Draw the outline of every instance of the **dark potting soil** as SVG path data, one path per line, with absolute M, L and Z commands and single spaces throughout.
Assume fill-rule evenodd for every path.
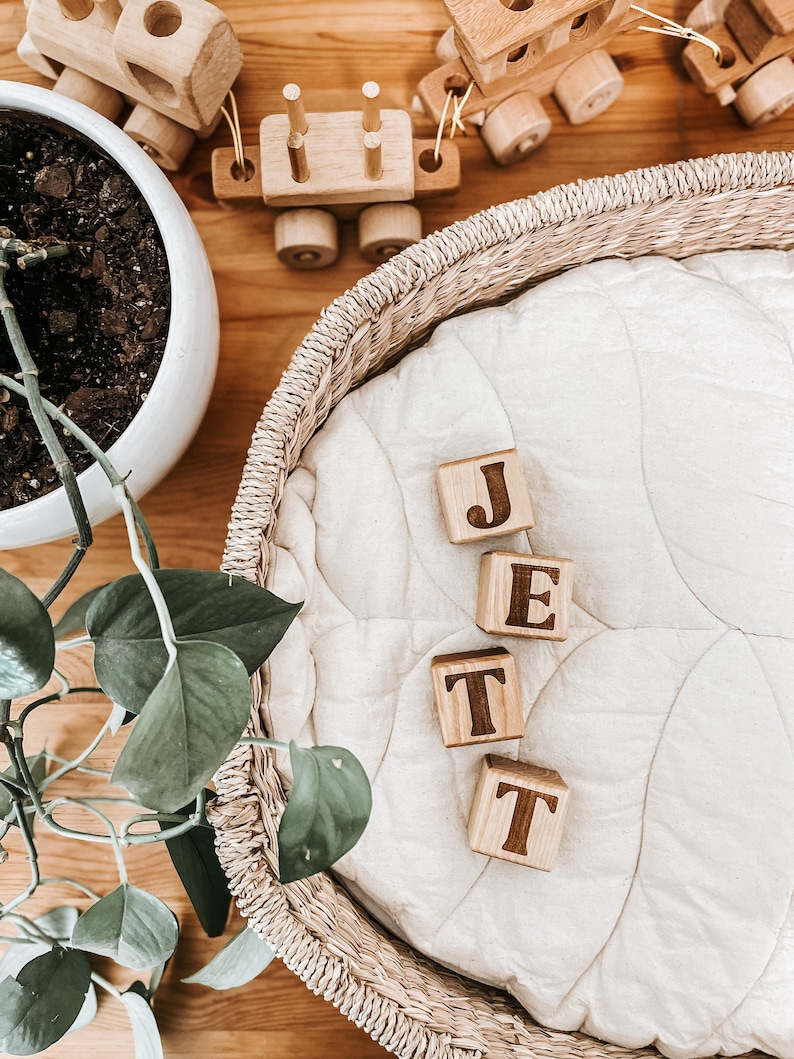
M 65 410 L 104 450 L 117 439 L 137 412 L 150 389 L 162 357 L 168 330 L 170 284 L 166 255 L 152 214 L 132 181 L 114 161 L 55 124 L 0 111 L 0 224 L 21 240 L 42 244 L 61 241 L 69 246 L 68 256 L 50 259 L 33 268 L 21 270 L 13 262 L 7 274 L 8 293 L 39 374 L 42 396 Z M 17 505 L 58 487 L 60 481 L 23 400 L 0 386 L 0 511 Z M 92 460 L 58 424 L 55 429 L 77 471 L 84 469 Z M 13 377 L 19 370 L 4 327 L 0 324 L 0 372 Z

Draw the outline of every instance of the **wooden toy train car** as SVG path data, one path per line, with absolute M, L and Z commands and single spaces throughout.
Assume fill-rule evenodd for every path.
M 595 4 L 590 0 L 444 0 L 453 25 L 440 42 L 436 53 L 445 63 L 421 80 L 417 92 L 423 108 L 435 122 L 441 122 L 450 92 L 459 99 L 458 115 L 481 125 L 481 135 L 497 163 L 511 166 L 540 145 L 549 133 L 552 123 L 539 97 L 551 94 L 572 125 L 586 123 L 602 113 L 618 98 L 624 84 L 620 71 L 604 46 L 616 36 L 635 27 L 646 13 L 634 8 L 629 0 L 609 0 Z
M 397 109 L 380 109 L 378 84 L 368 81 L 362 88 L 362 108 L 353 112 L 305 113 L 298 85 L 288 84 L 283 91 L 287 113 L 266 116 L 260 124 L 260 142 L 257 148 L 243 148 L 243 160 L 233 148 L 217 149 L 212 155 L 213 187 L 217 200 L 230 205 L 262 199 L 267 206 L 281 209 L 275 221 L 275 244 L 278 258 L 293 269 L 317 269 L 333 264 L 339 253 L 337 220 L 358 219 L 360 249 L 364 257 L 375 263 L 381 263 L 422 237 L 421 213 L 411 202 L 431 195 L 455 192 L 460 184 L 460 164 L 457 146 L 447 143 L 438 151 L 434 140 L 414 139 L 409 112 Z
M 133 108 L 123 127 L 164 169 L 179 169 L 196 137 L 208 136 L 218 124 L 221 106 L 243 63 L 240 47 L 229 21 L 219 9 L 204 0 L 27 0 L 27 28 L 18 48 L 19 57 L 43 75 L 55 79 L 54 90 L 76 99 L 114 121 L 130 102 Z
M 682 60 L 692 80 L 704 94 L 715 96 L 722 106 L 732 104 L 746 125 L 753 127 L 762 126 L 788 109 L 794 101 L 794 1 L 790 0 L 704 0 L 690 14 L 688 22 L 715 42 L 721 51 L 717 56 L 688 44 Z

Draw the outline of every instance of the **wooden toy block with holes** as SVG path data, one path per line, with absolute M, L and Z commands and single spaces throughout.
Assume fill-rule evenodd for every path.
M 552 123 L 539 97 L 551 95 L 572 125 L 586 123 L 599 115 L 617 99 L 624 84 L 619 69 L 604 47 L 614 38 L 634 27 L 648 14 L 624 0 L 595 3 L 589 0 L 444 0 L 452 25 L 436 50 L 444 65 L 427 75 L 418 86 L 418 97 L 429 117 L 442 124 L 449 107 L 449 93 L 457 100 L 457 117 L 468 118 L 481 126 L 481 135 L 496 162 L 509 166 L 526 156 L 546 139 Z
M 443 742 L 447 748 L 484 742 L 522 738 L 525 731 L 515 659 L 504 648 L 496 648 L 435 656 L 430 664 L 435 703 Z
M 704 0 L 692 10 L 687 22 L 715 43 L 717 50 L 711 53 L 690 43 L 683 51 L 684 66 L 695 85 L 706 95 L 713 95 L 723 107 L 731 104 L 748 127 L 760 127 L 777 117 L 794 103 L 794 0 Z
M 422 237 L 421 212 L 412 202 L 431 195 L 453 193 L 460 185 L 460 161 L 456 145 L 446 143 L 440 149 L 434 140 L 414 139 L 408 111 L 380 108 L 378 84 L 368 81 L 362 88 L 362 107 L 356 111 L 305 113 L 299 86 L 291 84 L 284 88 L 285 113 L 269 115 L 261 121 L 259 148 L 242 146 L 215 150 L 212 160 L 213 190 L 218 201 L 231 205 L 263 199 L 265 205 L 281 210 L 275 220 L 275 244 L 278 258 L 291 268 L 304 270 L 331 266 L 339 254 L 337 220 L 358 219 L 360 250 L 365 258 L 379 264 Z
M 207 137 L 219 123 L 222 104 L 242 66 L 242 52 L 227 17 L 207 0 L 28 0 L 26 31 L 17 50 L 22 60 L 42 74 L 55 79 L 53 90 L 74 98 L 114 121 L 118 119 L 128 102 L 133 108 L 123 127 L 164 169 L 178 170 L 197 137 Z
M 556 771 L 493 755 L 486 755 L 469 817 L 468 834 L 470 847 L 476 852 L 546 871 L 553 869 L 559 847 L 569 800 L 569 789 Z

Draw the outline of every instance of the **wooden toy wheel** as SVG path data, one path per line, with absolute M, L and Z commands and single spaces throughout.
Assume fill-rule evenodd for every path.
M 554 97 L 571 124 L 577 125 L 586 123 L 599 115 L 615 102 L 623 88 L 623 79 L 614 61 L 606 51 L 599 49 L 582 56 L 565 69 L 554 87 Z
M 112 121 L 117 119 L 124 107 L 124 99 L 118 91 L 74 69 L 68 67 L 63 69 L 51 89 L 56 92 L 79 102 Z
M 509 166 L 525 157 L 545 140 L 551 128 L 551 122 L 539 99 L 531 92 L 522 90 L 502 101 L 487 113 L 481 127 L 482 137 L 494 159 L 500 165 Z
M 181 124 L 143 104 L 137 104 L 122 128 L 130 137 L 142 146 L 158 165 L 167 170 L 174 171 L 179 169 L 190 151 L 195 141 L 195 133 Z
M 761 126 L 774 119 L 794 104 L 794 62 L 785 55 L 770 62 L 754 73 L 737 88 L 734 106 L 746 125 L 753 128 Z
M 335 217 L 325 210 L 309 208 L 290 209 L 278 215 L 275 222 L 274 231 L 276 253 L 279 260 L 293 270 L 313 270 L 327 267 L 336 261 L 339 253 L 337 223 Z
M 422 236 L 421 213 L 415 206 L 402 203 L 386 203 L 369 207 L 362 212 L 359 218 L 359 245 L 362 255 L 368 260 L 375 263 L 382 263 L 412 244 L 418 242 Z

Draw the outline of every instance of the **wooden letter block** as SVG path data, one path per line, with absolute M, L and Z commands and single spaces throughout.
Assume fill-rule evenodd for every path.
M 569 789 L 556 771 L 493 755 L 486 755 L 469 817 L 468 836 L 471 849 L 479 853 L 546 871 L 553 869 L 561 838 L 569 797 Z
M 564 641 L 568 635 L 569 615 L 573 584 L 573 561 L 569 559 L 499 552 L 484 554 L 481 561 L 476 618 L 476 624 L 486 632 Z
M 440 465 L 437 471 L 437 485 L 448 536 L 451 543 L 464 543 L 530 528 L 535 524 L 526 484 L 517 451 L 512 449 Z
M 434 657 L 431 667 L 434 695 L 444 746 L 449 747 L 523 737 L 525 729 L 520 700 L 520 693 L 514 657 L 500 648 L 444 655 Z

